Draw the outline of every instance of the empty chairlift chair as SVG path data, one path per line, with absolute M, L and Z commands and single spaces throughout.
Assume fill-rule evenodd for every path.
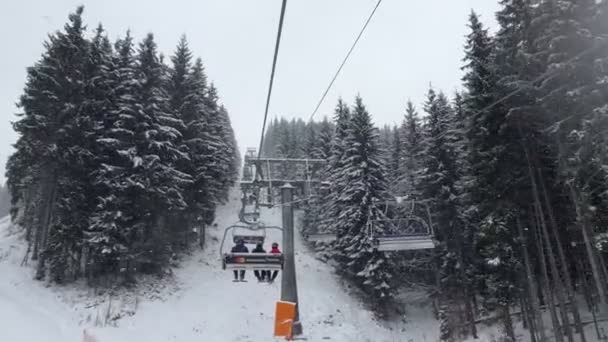
M 335 241 L 337 237 L 335 233 L 311 233 L 306 235 L 306 237 L 307 241 L 314 242 L 323 242 L 327 243 Z
M 391 229 L 394 233 L 379 236 L 375 236 L 371 233 L 374 229 L 370 229 L 370 235 L 372 242 L 372 249 L 379 251 L 396 251 L 417 250 L 432 249 L 436 247 L 436 242 L 435 242 L 431 225 L 418 217 L 412 216 L 406 218 L 396 219 L 376 220 L 371 222 L 372 226 L 381 224 L 385 225 L 389 225 Z

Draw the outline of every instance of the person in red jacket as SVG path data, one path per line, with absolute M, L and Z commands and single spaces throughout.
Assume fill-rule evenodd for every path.
M 279 250 L 279 246 L 278 243 L 274 242 L 272 245 L 272 247 L 270 253 L 273 254 L 279 254 L 283 253 Z M 278 271 L 276 270 L 273 272 L 271 276 L 270 275 L 270 270 L 266 271 L 268 276 L 269 276 L 269 280 L 268 281 L 272 283 L 274 281 L 278 274 Z

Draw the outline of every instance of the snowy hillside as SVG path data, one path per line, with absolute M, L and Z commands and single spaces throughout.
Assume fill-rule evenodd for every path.
M 280 280 L 271 285 L 257 283 L 251 273 L 247 274 L 248 283 L 232 283 L 231 272 L 221 270 L 218 250 L 223 228 L 235 222 L 238 203 L 235 193 L 232 202 L 218 209 L 217 228 L 210 228 L 207 249 L 188 256 L 176 271 L 172 280 L 164 280 L 154 287 L 142 285 L 135 292 L 137 296 L 124 294 L 111 297 L 86 290 L 83 284 L 59 288 L 45 288 L 43 283 L 32 280 L 32 267 L 19 267 L 25 251 L 19 231 L 12 227 L 6 217 L 1 221 L 0 232 L 0 331 L 12 341 L 81 341 L 84 328 L 101 342 L 144 341 L 209 341 L 269 341 L 272 337 L 274 306 L 280 295 Z M 306 337 L 311 341 L 329 339 L 333 341 L 435 341 L 436 325 L 434 321 L 424 324 L 414 321 L 409 325 L 391 329 L 373 319 L 373 315 L 357 300 L 349 296 L 329 266 L 315 259 L 303 245 L 296 234 L 298 285 L 301 307 L 301 317 Z M 262 219 L 268 224 L 277 224 L 281 222 L 279 209 L 262 212 Z M 281 241 L 279 236 L 269 236 L 268 241 Z M 108 321 L 105 327 L 96 326 Z M 428 310 L 422 307 L 423 314 Z
M 221 270 L 218 251 L 224 228 L 235 222 L 239 196 L 235 193 L 230 204 L 218 208 L 216 228 L 210 228 L 207 249 L 186 257 L 173 276 L 160 280 L 142 278 L 137 288 L 129 292 L 121 290 L 110 295 L 98 289 L 88 289 L 82 283 L 65 287 L 45 287 L 42 282 L 34 281 L 32 265 L 20 266 L 26 249 L 20 230 L 13 227 L 7 217 L 0 220 L 0 328 L 2 340 L 25 342 L 33 341 L 63 342 L 82 341 L 84 329 L 99 342 L 166 341 L 242 341 L 259 342 L 272 340 L 274 306 L 280 295 L 280 280 L 271 285 L 258 283 L 250 272 L 246 276 L 248 283 L 233 283 L 231 272 Z M 317 260 L 305 246 L 296 233 L 296 262 L 301 315 L 305 336 L 310 341 L 437 342 L 439 325 L 433 316 L 426 293 L 405 291 L 398 297 L 405 305 L 406 322 L 377 322 L 359 299 L 349 294 L 348 288 L 338 279 L 331 267 Z M 493 341 L 501 335 L 499 326 L 484 327 L 480 324 L 479 341 Z M 262 218 L 267 224 L 276 225 L 281 223 L 280 209 L 263 211 Z M 528 341 L 528 336 L 518 323 L 517 335 L 520 341 Z M 280 237 L 269 232 L 267 242 L 281 241 Z M 593 327 L 589 324 L 586 328 L 591 341 L 595 341 Z

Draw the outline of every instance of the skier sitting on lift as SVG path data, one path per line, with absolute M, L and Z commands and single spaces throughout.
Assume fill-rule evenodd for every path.
M 269 279 L 268 281 L 271 283 L 274 281 L 278 274 L 278 271 L 276 270 L 273 272 L 271 277 L 271 271 L 269 270 L 267 270 L 267 275 Z M 272 254 L 279 254 L 283 253 L 279 250 L 278 245 L 279 247 L 278 243 L 274 242 L 273 244 L 272 242 L 272 248 L 270 252 Z
M 258 281 L 262 282 L 266 280 L 266 278 L 270 279 L 270 271 L 263 270 L 262 269 L 261 274 L 259 270 L 254 270 L 254 274 L 258 280 Z M 256 248 L 252 250 L 252 253 L 266 253 L 266 252 L 263 247 L 262 243 L 257 243 Z
M 240 239 L 241 240 L 238 240 L 236 245 L 232 247 L 231 252 L 234 253 L 249 253 L 249 252 L 248 248 L 244 245 L 244 240 Z M 239 271 L 235 270 L 234 271 L 234 281 L 238 281 L 239 279 Z M 244 281 L 245 274 L 245 270 L 240 270 L 240 281 Z

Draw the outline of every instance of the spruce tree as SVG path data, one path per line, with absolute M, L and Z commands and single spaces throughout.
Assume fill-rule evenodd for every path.
M 189 158 L 187 153 L 179 149 L 181 143 L 184 124 L 170 109 L 169 98 L 164 87 L 166 80 L 165 68 L 160 61 L 152 33 L 140 43 L 136 60 L 135 75 L 138 82 L 135 92 L 135 97 L 138 103 L 136 133 L 135 140 L 140 159 L 136 168 L 142 179 L 142 187 L 138 193 L 137 203 L 143 208 L 144 223 L 146 227 L 143 233 L 144 239 L 138 247 L 142 250 L 140 260 L 146 268 L 153 270 L 163 266 L 171 255 L 170 232 L 167 226 L 169 217 L 188 208 L 183 196 L 185 186 L 191 185 L 192 179 L 189 175 L 179 170 L 179 165 L 186 163 Z
M 233 163 L 234 149 L 231 145 L 232 143 L 225 126 L 229 123 L 226 120 L 226 113 L 222 113 L 219 101 L 219 96 L 213 83 L 211 83 L 206 91 L 205 102 L 208 112 L 207 121 L 210 134 L 216 139 L 212 151 L 209 152 L 212 157 L 211 165 L 213 165 L 211 173 L 211 180 L 212 197 L 218 202 L 226 202 L 228 193 L 226 185 L 230 184 L 230 180 L 233 176 L 230 172 L 231 164 Z
M 397 127 L 393 127 L 393 137 L 391 147 L 391 153 L 389 161 L 390 162 L 389 167 L 390 165 L 388 177 L 391 183 L 393 184 L 401 177 L 399 172 L 401 168 L 401 158 L 403 154 L 402 150 L 401 133 Z
M 378 131 L 373 125 L 361 98 L 357 97 L 355 102 L 343 145 L 344 153 L 338 168 L 334 170 L 338 184 L 342 185 L 339 196 L 333 198 L 333 205 L 338 209 L 337 214 L 334 218 L 334 224 L 338 237 L 335 258 L 340 262 L 345 274 L 353 279 L 361 286 L 363 290 L 377 300 L 380 305 L 388 304 L 392 300 L 394 291 L 392 264 L 385 254 L 371 251 L 371 245 L 370 234 L 379 235 L 385 233 L 385 227 L 375 221 L 382 218 L 381 210 L 373 204 L 386 196 L 387 186 L 384 166 L 380 157 L 379 140 Z
M 399 164 L 399 177 L 396 184 L 396 194 L 400 196 L 406 195 L 414 198 L 418 197 L 416 190 L 416 181 L 417 173 L 420 168 L 420 158 L 422 150 L 421 141 L 422 143 L 422 126 L 416 110 L 411 101 L 407 101 L 406 112 L 400 130 L 401 135 L 400 140 L 403 144 Z
M 337 177 L 337 171 L 341 169 L 343 165 L 345 156 L 344 152 L 346 148 L 346 139 L 350 123 L 350 111 L 347 105 L 340 98 L 335 109 L 334 119 L 335 123 L 335 131 L 333 135 L 333 139 L 331 145 L 331 154 L 328 160 L 327 167 L 324 173 L 325 177 L 330 184 L 330 188 L 326 197 L 323 201 L 323 205 L 319 229 L 320 232 L 336 232 L 333 222 L 338 215 L 340 209 L 336 205 L 337 200 L 344 186 L 343 180 Z
M 508 252 L 519 247 L 516 243 L 515 210 L 511 201 L 506 197 L 515 180 L 506 168 L 511 158 L 506 149 L 504 108 L 494 102 L 500 95 L 498 85 L 496 44 L 500 44 L 491 38 L 476 14 L 471 13 L 469 26 L 471 30 L 465 46 L 465 75 L 463 79 L 467 93 L 463 99 L 459 114 L 464 113 L 467 119 L 464 138 L 468 147 L 466 151 L 468 155 L 465 166 L 467 174 L 462 183 L 462 197 L 461 221 L 467 224 L 465 244 L 475 240 L 484 262 L 479 265 L 497 265 L 505 268 L 499 268 L 493 273 L 487 267 L 481 271 L 492 275 L 489 279 L 480 274 L 478 284 L 485 292 L 486 304 L 492 308 L 500 307 L 507 334 L 512 339 L 513 331 L 512 323 L 508 314 L 510 306 L 515 302 L 519 284 L 517 277 L 518 256 Z M 500 256 L 499 262 L 491 257 Z M 510 291 L 497 294 L 506 289 Z M 471 234 L 471 229 L 477 233 Z
M 14 124 L 15 130 L 21 135 L 16 145 L 17 149 L 7 165 L 8 182 L 12 192 L 14 204 L 21 200 L 24 213 L 33 217 L 23 222 L 31 224 L 30 239 L 32 257 L 39 260 L 37 278 L 43 278 L 49 271 L 52 278 L 59 281 L 75 276 L 76 266 L 67 262 L 68 255 L 80 256 L 79 242 L 84 224 L 82 215 L 76 211 L 90 202 L 82 201 L 82 182 L 88 169 L 89 151 L 81 145 L 84 138 L 80 129 L 90 119 L 90 114 L 84 110 L 86 106 L 87 62 L 90 43 L 84 37 L 85 27 L 82 22 L 83 7 L 79 7 L 69 18 L 69 23 L 65 25 L 64 30 L 50 35 L 41 59 L 36 65 L 28 69 L 28 77 L 24 93 L 19 104 L 23 111 L 20 120 Z
M 314 125 L 314 122 L 310 121 L 306 126 L 306 133 L 304 143 L 302 148 L 305 158 L 312 158 L 315 153 L 315 147 L 317 144 L 317 134 L 316 129 Z
M 317 159 L 323 159 L 328 160 L 331 154 L 331 146 L 333 138 L 333 128 L 331 124 L 325 116 L 323 120 L 320 124 L 319 132 L 317 141 L 313 151 L 313 157 Z

